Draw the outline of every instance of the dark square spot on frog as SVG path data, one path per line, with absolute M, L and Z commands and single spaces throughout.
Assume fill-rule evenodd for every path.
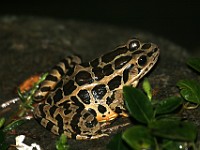
M 106 104 L 109 105 L 113 102 L 114 98 L 107 97 L 106 100 Z
M 142 45 L 141 49 L 149 49 L 151 47 L 151 43 L 147 43 L 143 45 Z
M 129 76 L 130 70 L 135 66 L 132 64 L 126 68 L 123 72 L 123 80 L 125 84 L 128 80 L 129 78 Z
M 109 65 L 104 66 L 103 70 L 103 74 L 106 76 L 108 76 L 114 72 L 114 71 L 111 64 L 107 64 Z
M 62 77 L 64 74 L 64 73 L 63 69 L 59 66 L 54 66 L 53 69 L 57 70 Z
M 154 48 L 154 50 L 152 51 L 157 52 L 158 50 L 158 48 Z
M 78 127 L 79 120 L 81 116 L 80 113 L 76 113 L 73 117 L 71 121 L 70 125 L 72 128 L 75 133 L 76 131 L 76 134 L 80 134 L 81 132 L 79 125 Z
M 38 107 L 41 117 L 44 118 L 46 117 L 46 115 L 44 111 L 44 108 L 45 104 L 40 104 Z M 37 117 L 38 120 L 40 117 Z
M 123 72 L 123 80 L 125 84 L 128 80 L 129 74 L 129 70 L 127 69 L 126 68 Z
M 91 116 L 91 113 L 87 112 L 83 115 L 83 118 L 84 120 L 88 118 L 87 117 Z
M 152 56 L 154 52 L 152 51 L 146 54 L 148 55 L 146 56 L 151 57 Z
M 45 128 L 51 131 L 52 128 L 55 124 L 50 121 L 49 120 Z
M 52 89 L 48 86 L 44 86 L 46 87 L 41 87 L 41 92 L 47 92 L 51 90 Z
M 70 109 L 69 110 L 70 104 L 64 104 L 63 107 L 65 108 L 64 113 L 66 115 L 67 115 L 73 111 Z
M 121 85 L 121 76 L 117 75 L 119 76 L 114 77 L 113 79 L 108 82 L 109 89 L 112 90 L 113 90 Z
M 84 67 L 89 67 L 89 65 L 90 67 L 89 62 L 86 62 L 79 64 Z
M 144 50 L 138 50 L 134 52 L 133 51 L 132 55 L 136 55 L 139 54 L 144 53 Z
M 71 94 L 71 93 L 78 87 L 74 85 L 74 81 L 73 80 L 69 80 L 63 87 L 64 95 L 66 96 Z
M 113 59 L 118 56 L 127 52 L 127 49 L 124 47 L 120 48 L 119 48 L 102 56 L 102 62 L 103 62 L 107 63 L 113 61 L 111 60 L 115 60 Z
M 44 99 L 44 96 L 42 95 L 37 95 L 39 96 L 34 96 L 34 100 L 36 101 L 40 101 Z
M 53 105 L 54 101 L 53 101 L 51 96 L 48 96 L 46 102 L 51 105 Z
M 58 80 L 57 77 L 54 76 L 50 74 L 48 75 L 47 76 L 45 80 L 48 80 L 56 82 Z
M 60 80 L 56 85 L 54 88 L 55 91 L 57 89 L 63 87 L 63 80 Z
M 64 63 L 65 67 L 65 68 L 69 68 L 68 58 L 64 59 L 62 59 L 61 62 Z
M 88 109 L 88 110 L 95 118 L 97 115 L 97 114 L 95 110 L 91 108 Z
M 55 93 L 54 97 L 53 95 L 53 100 L 54 100 L 56 104 L 58 102 L 63 98 L 62 93 L 63 93 L 61 89 L 58 89 Z
M 131 56 L 123 56 L 115 60 L 115 69 L 120 69 L 121 68 L 129 62 L 132 58 Z
M 97 67 L 99 64 L 99 59 L 97 58 L 93 60 L 90 62 L 91 67 L 92 66 L 93 67 Z
M 100 85 L 95 86 L 92 90 L 93 97 L 96 99 L 102 99 L 104 95 L 105 95 L 107 91 L 105 85 L 104 84 L 100 84 Z
M 102 68 L 98 67 L 95 67 L 91 70 L 94 72 L 95 76 L 95 80 L 99 81 L 100 80 L 104 77 L 103 71 Z
M 89 104 L 90 104 L 90 97 L 88 92 L 86 91 L 88 90 L 80 90 L 78 94 L 79 98 L 84 102 L 82 103 Z
M 62 132 L 63 130 L 63 118 L 59 113 L 55 118 L 57 121 L 57 125 Z M 60 134 L 60 133 L 59 132 L 59 134 Z
M 78 109 L 75 111 L 78 113 L 82 113 L 80 112 L 84 109 L 84 105 L 83 105 L 81 101 L 80 103 L 80 100 L 75 96 L 71 96 L 71 101 L 73 101 L 74 105 L 78 106 Z
M 80 73 L 79 71 L 75 77 L 75 80 L 79 86 L 80 85 L 89 84 L 93 82 L 93 78 L 92 80 L 91 74 L 86 71 L 80 71 Z
M 106 112 L 106 108 L 104 106 L 100 105 L 98 105 L 98 111 L 103 114 Z
M 67 68 L 68 70 L 66 74 L 66 75 L 71 76 L 74 72 L 74 67 L 70 68 Z
M 95 119 L 91 120 L 93 121 L 87 122 L 86 121 L 85 126 L 89 128 L 92 128 L 99 122 Z
M 49 112 L 51 116 L 52 118 L 54 114 L 58 107 L 54 105 L 50 107 Z
M 116 107 L 115 112 L 119 114 L 122 113 L 122 109 L 120 107 Z
M 62 102 L 59 102 L 59 104 L 55 104 L 59 107 L 63 107 L 67 110 L 71 109 L 70 108 L 70 100 L 68 99 L 62 99 Z

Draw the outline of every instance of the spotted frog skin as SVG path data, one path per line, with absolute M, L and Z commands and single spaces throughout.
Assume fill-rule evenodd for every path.
M 74 138 L 79 140 L 84 139 L 96 139 L 106 135 L 108 135 L 101 132 L 103 122 L 109 122 L 119 116 L 128 117 L 124 104 L 122 90 L 123 86 L 131 86 L 136 87 L 140 79 L 153 67 L 157 60 L 159 55 L 159 48 L 154 43 L 143 43 L 134 38 L 129 40 L 126 44 L 118 47 L 115 50 L 101 56 L 89 62 L 82 63 L 78 56 L 68 57 L 63 60 L 52 69 L 35 94 L 35 101 L 40 102 L 34 110 L 34 115 L 41 125 L 57 135 L 64 133 L 69 138 Z

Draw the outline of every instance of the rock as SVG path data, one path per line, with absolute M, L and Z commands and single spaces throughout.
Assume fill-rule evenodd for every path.
M 46 72 L 61 59 L 69 55 L 77 54 L 83 57 L 83 61 L 87 61 L 97 57 L 106 52 L 125 42 L 132 37 L 136 37 L 143 41 L 147 41 L 155 43 L 159 45 L 161 52 L 159 61 L 151 72 L 147 75 L 153 87 L 159 89 L 156 98 L 158 99 L 165 98 L 169 96 L 176 95 L 179 91 L 176 86 L 177 81 L 186 78 L 197 78 L 196 74 L 189 69 L 187 67 L 185 63 L 190 56 L 185 49 L 178 45 L 161 37 L 134 28 L 119 27 L 107 24 L 99 24 L 95 23 L 70 20 L 58 20 L 46 18 L 24 17 L 10 16 L 0 17 L 0 49 L 1 55 L 0 72 L 0 83 L 1 103 L 7 100 L 17 96 L 15 91 L 19 84 L 33 74 Z M 59 138 L 46 130 L 33 119 L 32 120 L 21 126 L 17 133 L 27 132 L 31 135 L 28 139 L 40 145 L 47 150 L 55 149 L 55 140 Z M 107 144 L 113 135 L 110 137 L 106 137 L 101 139 L 89 141 L 83 141 L 69 140 L 69 143 L 72 149 L 78 149 L 101 150 L 105 149 Z M 190 114 L 195 117 L 198 114 Z M 35 139 L 30 138 L 34 135 Z

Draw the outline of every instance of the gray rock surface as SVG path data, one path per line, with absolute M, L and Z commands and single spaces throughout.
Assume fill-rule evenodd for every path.
M 190 56 L 185 49 L 178 45 L 159 36 L 133 28 L 119 27 L 112 25 L 104 24 L 100 24 L 70 20 L 58 20 L 47 18 L 23 17 L 10 16 L 0 17 L 0 54 L 1 58 L 0 63 L 0 103 L 17 96 L 15 91 L 17 86 L 23 81 L 33 74 L 45 72 L 49 70 L 53 66 L 61 59 L 69 55 L 78 54 L 82 57 L 85 62 L 99 56 L 104 53 L 127 41 L 131 37 L 136 37 L 144 41 L 149 41 L 158 44 L 161 50 L 161 53 L 159 61 L 151 72 L 147 75 L 149 78 L 153 88 L 158 88 L 158 93 L 155 98 L 159 99 L 178 94 L 178 90 L 176 84 L 180 79 L 193 78 L 197 78 L 197 75 L 188 68 L 185 63 L 188 57 Z M 25 133 L 29 134 L 27 141 L 29 142 L 35 142 L 41 145 L 46 150 L 51 150 L 55 149 L 55 140 L 59 138 L 46 130 L 33 119 L 20 127 L 17 131 L 18 134 Z M 87 149 L 92 150 L 103 150 L 113 135 L 98 140 L 86 141 L 68 140 L 72 149 L 76 149 L 83 150 Z M 183 115 L 190 118 L 199 126 L 199 109 Z M 123 122 L 128 120 L 119 119 L 118 123 Z M 10 142 L 14 142 L 13 140 L 9 140 Z

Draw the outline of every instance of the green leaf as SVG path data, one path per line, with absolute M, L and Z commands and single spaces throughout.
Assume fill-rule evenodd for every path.
M 197 130 L 195 126 L 191 123 L 190 122 L 186 122 L 175 120 L 170 120 L 165 119 L 156 121 L 150 123 L 149 126 L 150 129 L 152 134 L 156 136 L 173 140 L 186 141 L 194 141 L 196 138 L 197 134 Z
M 195 70 L 199 72 L 200 72 L 200 58 L 192 58 L 188 60 L 187 63 L 187 64 Z
M 5 139 L 5 134 L 1 129 L 0 131 L 0 143 L 3 143 Z
M 0 143 L 0 146 L 1 150 L 8 150 L 9 146 L 7 143 Z
M 63 134 L 62 134 L 59 139 L 60 140 L 56 141 L 56 149 L 59 150 L 69 150 L 70 148 L 67 142 L 67 136 Z
M 0 132 L 0 149 L 3 150 L 7 150 L 9 146 L 6 142 L 5 144 L 5 134 L 1 129 Z
M 168 139 L 164 140 L 164 142 L 162 144 L 162 150 L 185 150 L 189 149 L 188 144 L 186 142 L 182 142 L 173 140 L 166 140 Z
M 111 140 L 107 146 L 107 149 L 112 150 L 129 150 L 130 148 L 122 139 L 122 134 L 120 133 L 116 135 L 111 139 Z
M 178 97 L 170 97 L 161 101 L 155 105 L 155 111 L 157 115 L 159 114 L 163 114 L 170 113 L 176 109 L 181 105 L 183 101 L 182 98 Z
M 150 83 L 148 79 L 146 78 L 145 78 L 142 85 L 144 90 L 147 95 L 147 96 L 149 99 L 150 101 L 152 98 L 152 92 Z
M 1 117 L 3 118 L 0 118 L 0 128 L 4 125 L 5 121 L 5 118 Z
M 135 88 L 129 86 L 125 86 L 123 89 L 125 101 L 126 106 L 131 116 L 135 118 L 137 120 L 142 123 L 147 123 L 154 119 L 153 106 L 152 107 L 151 103 L 148 98 L 142 91 Z
M 3 130 L 3 132 L 6 132 L 12 130 L 21 125 L 24 123 L 25 123 L 26 120 L 21 119 L 23 120 L 18 120 L 14 121 L 6 126 Z
M 155 149 L 155 146 L 154 137 L 152 137 L 149 131 L 146 127 L 142 126 L 135 126 L 128 128 L 122 135 L 122 137 L 132 149 Z
M 200 86 L 199 82 L 191 80 L 182 80 L 178 82 L 177 85 L 181 90 L 180 92 L 181 94 L 187 101 L 195 103 L 200 104 Z

